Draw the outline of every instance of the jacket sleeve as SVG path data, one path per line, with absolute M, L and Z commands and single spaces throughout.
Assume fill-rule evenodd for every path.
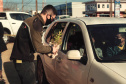
M 107 55 L 108 57 L 112 57 L 113 56 L 113 52 L 112 47 L 108 47 L 107 50 Z
M 4 32 L 4 31 L 2 23 L 0 21 L 0 36 L 2 39 Z
M 42 24 L 37 21 L 38 22 L 34 22 L 33 24 L 33 28 L 31 28 L 31 34 L 32 42 L 36 51 L 36 52 L 43 53 L 52 53 L 52 47 L 50 46 L 44 46 L 42 42 Z M 39 23 L 39 24 L 38 25 L 38 23 Z

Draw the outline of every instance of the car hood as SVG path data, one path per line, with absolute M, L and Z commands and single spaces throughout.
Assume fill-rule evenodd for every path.
M 126 63 L 102 63 L 103 65 L 110 69 L 114 72 L 119 75 L 125 79 L 126 79 Z

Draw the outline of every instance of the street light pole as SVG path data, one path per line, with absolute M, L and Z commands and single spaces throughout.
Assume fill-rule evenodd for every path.
M 112 17 L 112 0 L 110 2 L 110 17 Z

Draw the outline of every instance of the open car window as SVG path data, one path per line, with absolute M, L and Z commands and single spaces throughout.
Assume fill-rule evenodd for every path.
M 54 24 L 50 30 L 46 38 L 46 42 L 49 43 L 52 41 L 50 40 L 54 38 L 54 34 L 60 33 L 59 32 L 59 31 L 63 32 L 64 28 L 65 29 L 67 22 L 58 22 Z

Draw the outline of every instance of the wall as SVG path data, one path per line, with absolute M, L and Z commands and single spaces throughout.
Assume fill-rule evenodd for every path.
M 0 12 L 3 12 L 3 0 L 0 0 Z
M 103 12 L 107 11 L 110 11 L 110 3 L 101 3 L 97 3 L 97 11 L 105 11 Z M 114 3 L 112 3 L 112 11 L 114 11 Z M 105 7 L 103 9 L 102 5 L 104 4 Z M 100 8 L 98 8 L 98 4 L 100 4 Z M 107 8 L 107 4 L 109 4 L 109 8 Z
M 82 2 L 72 2 L 72 17 L 84 17 L 86 15 L 82 13 L 85 12 L 85 4 L 82 4 Z

